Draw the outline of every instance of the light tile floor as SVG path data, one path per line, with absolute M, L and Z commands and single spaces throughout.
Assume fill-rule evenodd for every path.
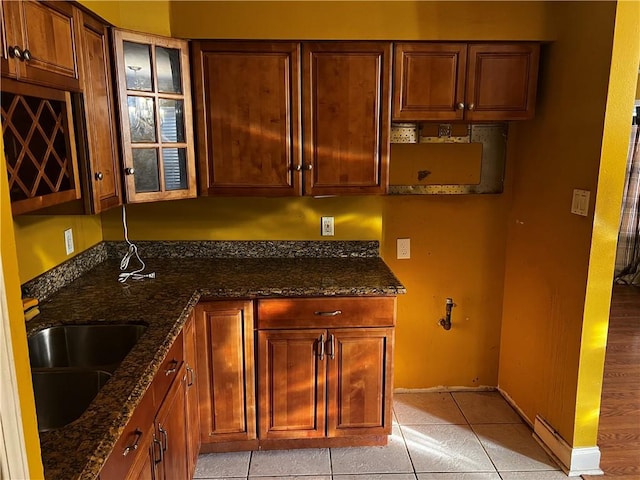
M 240 479 L 343 480 L 558 480 L 567 478 L 532 437 L 530 429 L 498 392 L 455 392 L 451 393 L 402 393 L 394 395 L 394 422 L 392 435 L 386 447 L 366 447 L 204 454 L 199 457 L 195 475 L 195 479 Z

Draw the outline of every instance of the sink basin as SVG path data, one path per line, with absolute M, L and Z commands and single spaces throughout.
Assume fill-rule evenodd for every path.
M 98 393 L 111 376 L 108 372 L 96 370 L 54 369 L 32 370 L 32 377 L 34 390 L 38 427 L 39 433 L 60 428 L 72 422 L 81 416 Z
M 87 324 L 83 325 L 65 325 L 50 327 L 37 332 L 28 337 L 28 344 L 38 424 L 38 431 L 43 432 L 60 428 L 79 418 L 87 408 L 138 340 L 145 330 L 147 326 L 136 324 Z
M 93 325 L 66 325 L 50 327 L 35 333 L 28 338 L 30 362 L 32 368 L 56 368 L 63 367 L 88 368 L 113 372 L 135 344 L 145 330 L 147 326 L 137 324 Z

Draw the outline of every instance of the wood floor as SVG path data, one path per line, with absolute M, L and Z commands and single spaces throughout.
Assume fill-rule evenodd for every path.
M 605 478 L 635 479 L 640 480 L 640 287 L 616 285 L 613 291 L 603 384 L 603 390 L 598 441 L 601 451 L 601 467 L 605 473 Z M 584 476 L 585 479 L 594 480 L 604 477 Z

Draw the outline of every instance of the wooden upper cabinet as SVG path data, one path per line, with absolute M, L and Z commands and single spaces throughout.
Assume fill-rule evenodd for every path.
M 388 180 L 391 63 L 391 44 L 387 42 L 323 42 L 303 44 L 303 118 L 305 195 L 374 194 L 386 193 Z
M 193 43 L 195 103 L 196 107 L 201 195 L 239 195 L 284 196 L 301 194 L 301 166 L 299 76 L 300 48 L 297 42 L 229 42 L 197 41 Z
M 194 198 L 196 194 L 196 180 L 188 52 L 188 42 L 182 40 L 113 29 L 119 110 L 126 196 L 126 200 L 131 203 L 187 198 Z
M 393 120 L 462 120 L 464 111 L 461 107 L 464 103 L 464 92 L 467 52 L 467 44 L 415 43 L 401 43 L 395 45 L 395 60 L 393 102 L 394 107 Z
M 76 55 L 75 32 L 78 20 L 77 16 L 80 12 L 69 2 L 51 2 L 28 0 L 7 1 L 3 0 L 4 20 L 6 28 L 6 45 L 8 62 L 3 61 L 3 74 L 25 81 L 77 92 L 80 88 Z
M 81 164 L 85 169 L 83 177 L 85 184 L 85 202 L 88 212 L 97 213 L 122 203 L 120 165 L 115 118 L 115 107 L 112 84 L 107 26 L 84 12 L 79 12 L 79 25 L 76 42 L 79 47 L 79 61 L 81 72 L 83 96 L 76 96 L 77 105 L 76 112 L 85 117 L 80 120 L 84 128 L 78 129 L 78 145 L 85 159 Z
M 502 121 L 531 119 L 534 115 L 539 57 L 539 43 L 490 43 L 482 44 L 413 42 L 395 44 L 393 108 L 393 120 L 398 121 Z
M 466 90 L 466 118 L 471 121 L 494 120 L 523 120 L 533 118 L 535 110 L 535 105 L 539 58 L 539 43 L 515 43 L 513 44 L 471 44 L 469 48 L 468 71 Z

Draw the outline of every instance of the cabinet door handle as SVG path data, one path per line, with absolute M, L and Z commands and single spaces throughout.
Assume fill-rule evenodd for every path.
M 30 50 L 28 49 L 24 49 L 22 53 L 22 58 L 24 61 L 28 61 L 31 60 L 32 56 Z
M 333 311 L 316 311 L 315 310 L 314 315 L 327 317 L 330 316 L 332 317 L 335 316 L 342 314 L 342 311 L 340 310 L 335 310 Z
M 470 105 L 469 103 L 468 110 L 472 111 L 473 109 L 474 111 L 475 106 L 474 102 L 473 104 L 472 102 Z
M 124 170 L 126 175 L 133 175 L 135 173 L 135 169 L 132 167 L 128 167 Z
M 95 174 L 95 178 L 98 182 L 99 181 L 103 180 L 104 176 L 102 172 L 96 172 Z
M 158 429 L 163 438 L 162 449 L 163 451 L 167 451 L 168 447 L 168 435 L 167 431 L 163 429 L 161 425 L 159 425 Z
M 329 346 L 329 350 L 328 354 L 331 359 L 335 359 L 335 338 L 333 334 L 331 334 L 330 333 L 328 342 Z
M 19 46 L 16 45 L 16 46 L 8 48 L 8 52 L 10 56 L 19 60 L 23 59 L 22 58 L 23 53 Z
M 463 110 L 465 107 L 465 106 L 463 102 L 459 102 L 457 105 L 457 109 L 459 110 Z
M 189 379 L 187 383 L 188 388 L 189 387 L 193 386 L 194 382 L 194 371 L 191 367 L 187 366 L 186 369 L 189 375 Z
M 311 164 L 307 164 L 305 168 L 306 170 L 311 171 L 313 169 L 313 165 Z
M 158 464 L 162 462 L 163 460 L 163 452 L 161 442 L 157 439 L 155 433 L 152 440 L 153 444 L 152 452 L 154 464 Z M 158 448 L 159 454 L 157 459 L 155 454 L 156 448 L 154 447 L 158 446 Z
M 138 445 L 143 433 L 141 430 L 137 429 L 133 432 L 136 434 L 136 437 L 133 443 L 133 444 L 128 446 L 123 449 L 123 456 L 127 456 L 129 453 L 138 449 Z
M 301 166 L 300 164 L 295 166 L 292 168 L 296 171 L 301 171 L 302 169 L 302 164 Z
M 168 376 L 176 372 L 177 370 L 178 362 L 179 361 L 174 359 L 169 362 L 170 367 L 165 370 L 165 375 Z
M 318 347 L 319 351 L 319 356 L 320 360 L 324 360 L 325 346 L 324 334 L 321 334 L 321 338 L 320 336 Z

